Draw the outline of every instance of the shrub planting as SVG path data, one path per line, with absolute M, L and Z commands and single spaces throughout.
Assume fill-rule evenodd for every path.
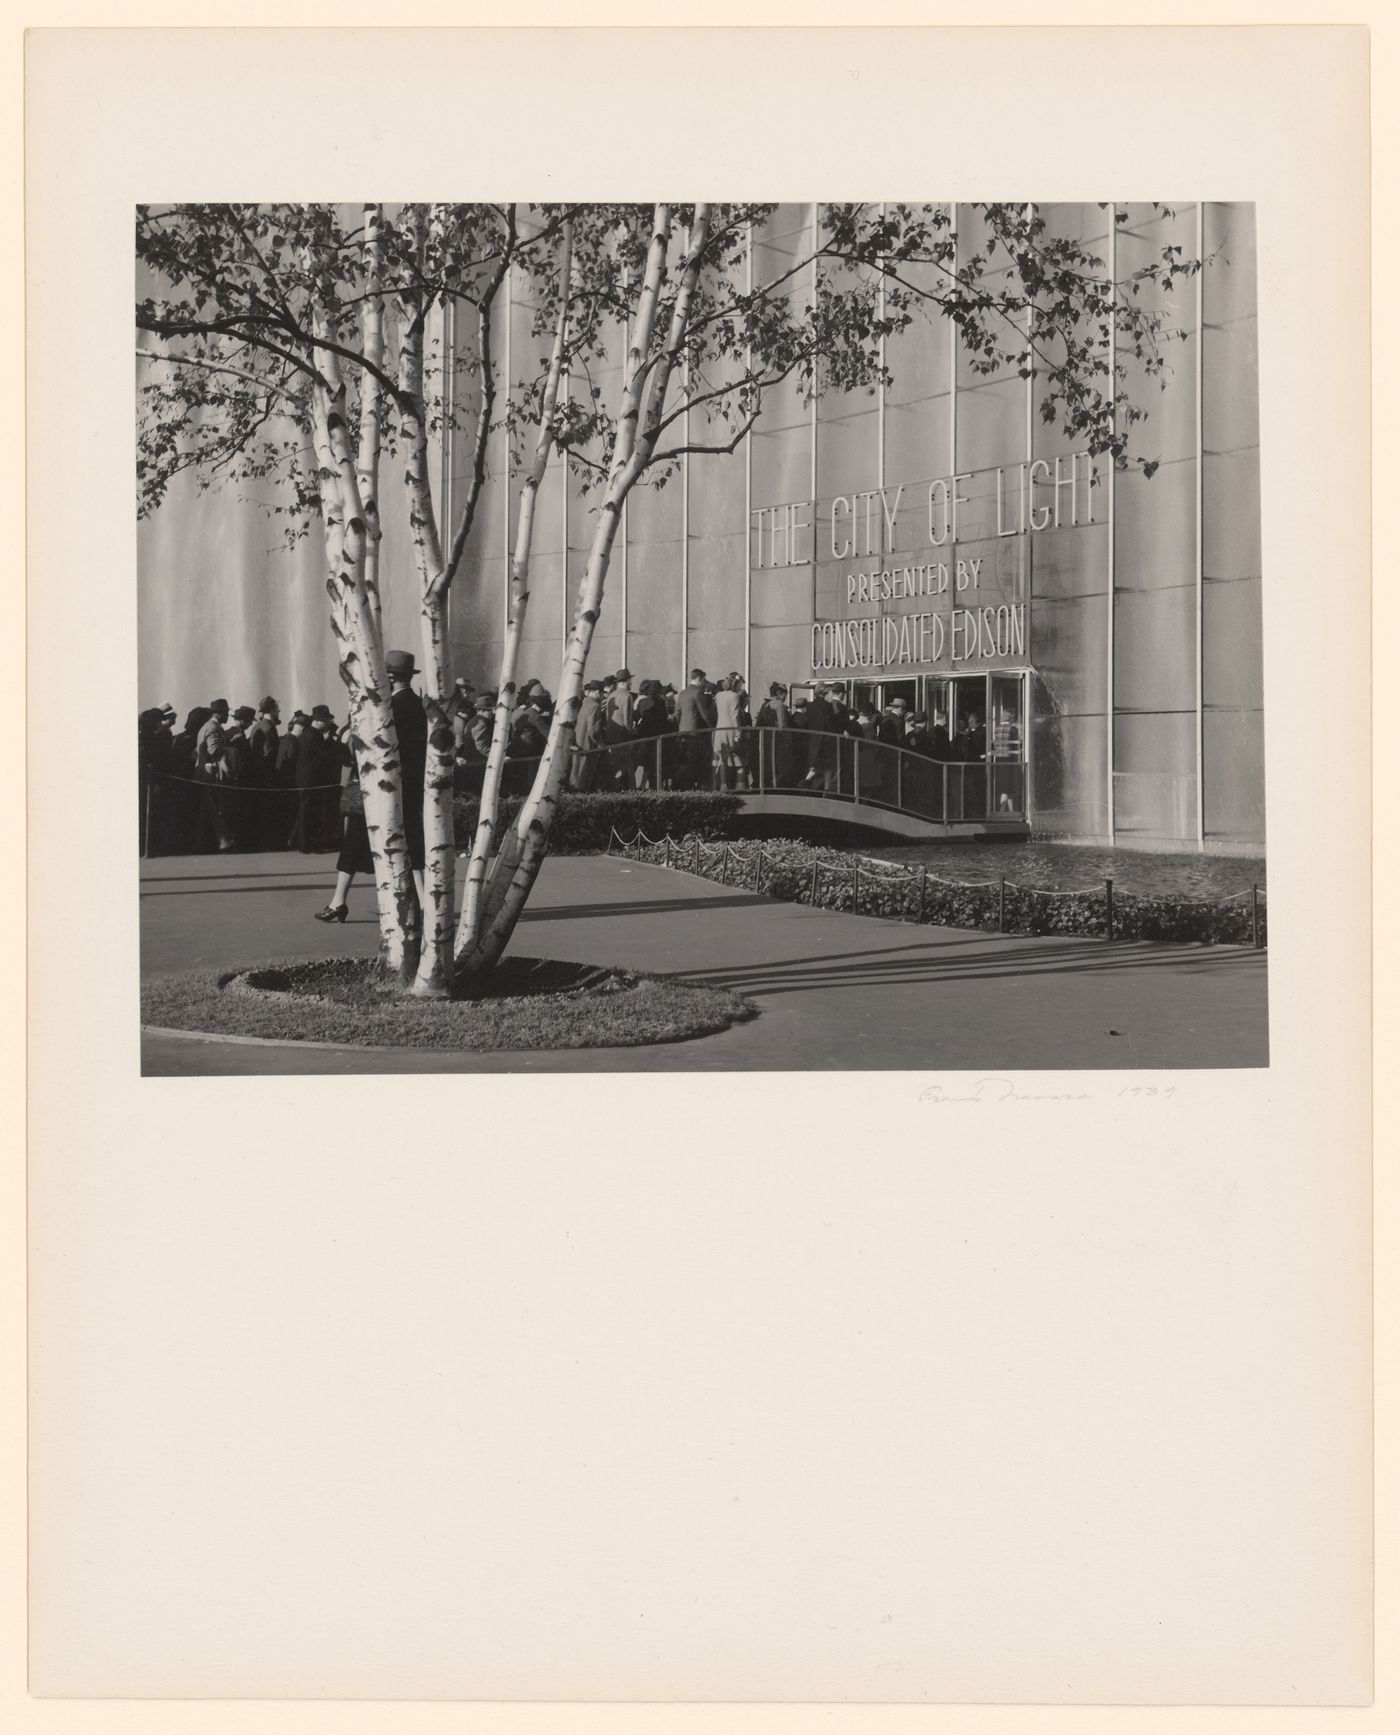
M 706 839 L 697 834 L 654 841 L 649 834 L 617 832 L 611 847 L 628 857 L 689 872 L 786 901 L 866 915 L 1011 934 L 1080 936 L 1129 941 L 1164 941 L 1263 946 L 1267 938 L 1265 898 L 1260 892 L 1256 911 L 1249 893 L 1216 901 L 1182 900 L 1163 895 L 1112 894 L 1112 934 L 1107 884 L 1065 891 L 1023 886 L 1003 880 L 960 881 L 790 839 L 743 846 Z

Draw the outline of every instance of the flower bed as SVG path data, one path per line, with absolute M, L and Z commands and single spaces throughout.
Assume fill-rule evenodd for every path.
M 790 840 L 743 847 L 692 837 L 655 839 L 640 833 L 627 843 L 616 833 L 612 845 L 630 858 L 675 868 L 786 901 L 866 915 L 1011 934 L 1084 936 L 1128 940 L 1264 946 L 1267 937 L 1266 906 L 1262 892 L 1255 907 L 1249 893 L 1216 901 L 1182 900 L 1163 895 L 1113 894 L 1110 931 L 1110 896 L 1107 883 L 1062 891 L 1023 886 L 1004 880 L 960 881 L 942 878 L 923 868 L 908 868 Z

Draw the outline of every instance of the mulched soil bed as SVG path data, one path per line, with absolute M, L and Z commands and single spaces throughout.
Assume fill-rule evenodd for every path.
M 648 1045 L 712 1034 L 757 1014 L 752 1002 L 727 990 L 623 970 L 510 956 L 499 965 L 486 992 L 474 999 L 424 1001 L 388 992 L 378 978 L 375 961 L 355 958 L 296 961 L 219 971 L 199 971 L 155 979 L 142 986 L 142 1023 L 148 1026 L 268 1039 L 479 1052 Z

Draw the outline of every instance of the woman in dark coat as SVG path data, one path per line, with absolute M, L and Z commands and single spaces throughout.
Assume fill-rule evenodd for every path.
M 774 733 L 762 736 L 763 750 L 769 755 L 770 779 L 775 788 L 791 787 L 797 780 L 795 770 L 795 748 L 792 734 L 793 724 L 787 701 L 787 687 L 779 682 L 773 682 L 756 718 L 757 728 Z
M 317 921 L 344 923 L 348 915 L 348 893 L 356 874 L 373 875 L 374 866 L 363 808 L 363 802 L 354 755 L 348 742 L 349 724 L 345 732 L 335 743 L 342 766 L 348 768 L 348 780 L 343 785 L 340 798 L 342 818 L 342 841 L 336 864 L 337 878 L 332 897 L 326 906 L 314 914 Z

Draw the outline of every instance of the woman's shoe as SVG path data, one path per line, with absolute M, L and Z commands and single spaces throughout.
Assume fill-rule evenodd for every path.
M 325 908 L 315 913 L 315 919 L 322 922 L 337 922 L 344 923 L 348 915 L 348 905 L 337 906 L 329 904 Z

